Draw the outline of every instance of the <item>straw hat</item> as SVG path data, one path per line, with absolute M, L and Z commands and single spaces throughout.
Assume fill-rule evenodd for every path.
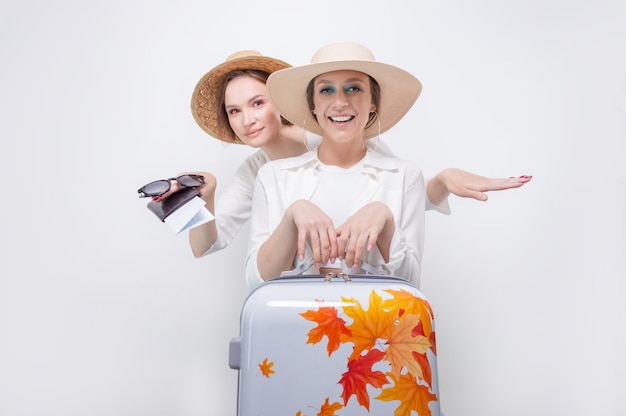
M 309 82 L 320 74 L 340 70 L 352 70 L 362 72 L 369 75 L 377 81 L 381 88 L 380 108 L 376 109 L 380 122 L 380 132 L 377 123 L 365 129 L 364 139 L 368 139 L 386 131 L 398 122 L 412 106 L 420 94 L 422 87 L 418 79 L 403 69 L 387 64 L 376 62 L 372 52 L 367 48 L 359 44 L 351 42 L 339 42 L 329 44 L 321 48 L 313 57 L 310 64 L 302 66 L 286 68 L 271 74 L 267 81 L 268 97 L 283 116 L 294 124 L 318 135 L 324 135 L 322 130 L 309 109 L 306 96 L 306 90 Z
M 224 110 L 218 107 L 219 100 L 218 92 L 227 74 L 233 71 L 242 70 L 260 70 L 271 74 L 278 70 L 290 67 L 291 65 L 283 61 L 274 58 L 263 56 L 256 50 L 244 50 L 232 54 L 226 58 L 225 62 L 215 67 L 200 79 L 193 92 L 191 102 L 192 115 L 199 126 L 211 136 L 220 140 L 231 143 L 244 144 L 232 132 L 227 126 L 218 126 L 217 113 Z

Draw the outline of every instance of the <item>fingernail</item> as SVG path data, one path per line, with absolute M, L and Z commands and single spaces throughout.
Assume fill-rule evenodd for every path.
M 352 267 L 352 268 L 354 271 L 358 271 L 360 269 L 359 264 L 355 263 L 354 263 Z

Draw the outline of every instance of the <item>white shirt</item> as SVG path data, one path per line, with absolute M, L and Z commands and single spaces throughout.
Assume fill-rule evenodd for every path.
M 227 247 L 232 241 L 236 235 L 248 220 L 251 214 L 253 189 L 259 168 L 270 160 L 269 156 L 262 150 L 258 151 L 247 157 L 237 170 L 231 183 L 223 194 L 216 201 L 214 214 L 216 223 L 217 234 L 217 238 L 214 244 L 203 255 L 213 253 Z
M 426 196 L 424 179 L 421 170 L 415 164 L 396 157 L 387 156 L 375 151 L 367 151 L 360 172 L 360 179 L 352 186 L 356 191 L 353 198 L 337 201 L 349 207 L 350 216 L 367 203 L 374 201 L 384 202 L 393 212 L 396 228 L 390 247 L 389 262 L 385 262 L 377 247 L 364 255 L 364 260 L 376 269 L 385 271 L 389 274 L 402 277 L 419 286 L 424 235 Z M 246 266 L 247 281 L 250 289 L 260 285 L 263 281 L 258 271 L 257 262 L 258 250 L 282 220 L 285 210 L 295 201 L 301 199 L 311 199 L 319 183 L 319 172 L 322 164 L 317 158 L 317 151 L 310 151 L 300 156 L 268 162 L 259 169 L 253 194 L 250 240 Z M 307 247 L 305 258 L 311 258 L 310 247 Z M 294 259 L 294 268 L 302 263 L 298 259 Z M 307 273 L 318 273 L 313 267 Z
M 338 226 L 344 223 L 352 214 L 352 206 L 342 201 L 351 201 L 358 197 L 359 190 L 354 185 L 361 179 L 364 160 L 363 159 L 348 169 L 336 166 L 326 165 L 320 162 L 318 171 L 319 181 L 311 197 L 311 202 L 315 204 L 323 212 L 333 219 L 334 224 Z M 323 267 L 336 268 L 342 268 L 343 264 L 338 260 L 333 263 L 329 262 Z

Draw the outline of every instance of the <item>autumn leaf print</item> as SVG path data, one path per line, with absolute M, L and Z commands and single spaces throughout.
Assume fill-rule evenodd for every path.
M 391 297 L 374 290 L 370 292 L 366 310 L 355 298 L 340 297 L 344 305 L 340 308 L 324 306 L 324 302 L 318 300 L 319 306 L 318 310 L 309 310 L 299 315 L 318 325 L 309 330 L 307 344 L 319 344 L 326 335 L 328 342 L 326 347 L 329 357 L 344 343 L 353 343 L 353 349 L 347 360 L 347 370 L 342 374 L 338 383 L 344 388 L 341 394 L 342 403 L 332 403 L 328 396 L 316 416 L 333 416 L 347 405 L 353 394 L 359 405 L 370 411 L 370 396 L 375 389 L 380 394 L 372 400 L 389 402 L 398 401 L 399 405 L 394 412 L 394 416 L 407 416 L 415 412 L 420 416 L 432 416 L 428 403 L 438 400 L 432 386 L 433 376 L 429 351 L 436 356 L 436 348 L 433 311 L 426 300 L 408 291 L 389 289 L 385 290 Z M 307 416 L 299 412 L 295 416 Z M 375 369 L 391 369 L 381 371 Z
M 337 309 L 333 307 L 323 306 L 323 302 L 317 301 L 321 304 L 317 311 L 310 310 L 300 314 L 309 321 L 315 322 L 319 325 L 309 331 L 307 343 L 311 344 L 315 344 L 321 341 L 324 335 L 328 338 L 327 350 L 329 356 L 340 347 L 340 335 L 351 336 L 351 331 L 347 328 L 344 320 L 338 317 L 338 313 Z
M 397 290 L 389 289 L 384 291 L 390 293 L 393 297 L 385 300 L 383 303 L 383 307 L 398 316 L 402 316 L 404 314 L 415 314 L 420 316 L 423 327 L 423 335 L 428 338 L 433 330 L 432 326 L 433 312 L 431 307 L 427 301 L 417 297 L 413 294 L 404 290 Z
M 275 372 L 272 368 L 274 364 L 274 362 L 268 362 L 268 358 L 266 357 L 261 364 L 258 364 L 259 367 L 263 376 L 269 378 L 271 374 L 275 373 Z
M 417 326 L 420 320 L 419 315 L 409 314 L 404 314 L 391 329 L 389 338 L 387 343 L 388 347 L 385 351 L 385 359 L 391 363 L 392 372 L 393 378 L 398 378 L 403 368 L 406 368 L 412 375 L 424 378 L 422 369 L 419 361 L 417 361 L 413 355 L 414 353 L 421 354 L 425 353 L 430 346 L 429 339 L 422 335 L 413 336 L 412 329 Z
M 326 397 L 324 404 L 321 407 L 320 412 L 315 416 L 336 416 L 335 412 L 343 408 L 343 407 L 340 403 L 336 402 L 329 404 L 329 397 Z
M 418 363 L 422 371 L 422 379 L 430 386 L 432 386 L 432 371 L 430 363 L 426 354 L 420 354 L 413 351 L 413 357 Z
M 367 311 L 364 311 L 359 301 L 352 299 L 342 298 L 344 302 L 351 302 L 354 306 L 343 308 L 345 314 L 354 321 L 347 327 L 351 332 L 352 336 L 349 338 L 342 336 L 342 342 L 354 342 L 354 349 L 350 359 L 355 359 L 360 356 L 363 351 L 367 351 L 374 347 L 377 339 L 388 339 L 390 328 L 394 319 L 391 314 L 383 310 L 382 303 L 382 298 L 374 291 L 372 291 L 369 298 L 369 306 Z
M 394 416 L 406 416 L 411 414 L 411 411 L 415 411 L 420 416 L 432 416 L 432 413 L 428 406 L 429 402 L 437 400 L 436 395 L 430 392 L 428 386 L 418 384 L 416 378 L 407 373 L 400 376 L 400 379 L 394 379 L 393 385 L 383 390 L 375 399 L 388 402 L 396 400 L 401 402 L 394 412 Z
M 343 391 L 342 396 L 345 406 L 352 395 L 356 395 L 358 403 L 369 411 L 369 396 L 366 388 L 368 384 L 375 388 L 379 388 L 388 383 L 387 375 L 380 371 L 372 371 L 372 366 L 378 362 L 383 358 L 384 353 L 377 349 L 372 349 L 365 355 L 348 361 L 348 370 L 342 376 L 339 382 L 343 387 Z
M 436 336 L 435 331 L 432 331 L 429 338 L 432 352 L 436 355 L 437 354 L 436 343 Z

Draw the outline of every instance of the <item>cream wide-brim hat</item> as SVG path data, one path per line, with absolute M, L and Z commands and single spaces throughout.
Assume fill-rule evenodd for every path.
M 216 66 L 202 77 L 198 82 L 193 92 L 191 102 L 191 110 L 195 121 L 203 130 L 213 137 L 229 143 L 244 144 L 227 126 L 220 126 L 217 116 L 218 112 L 223 110 L 218 107 L 219 98 L 218 93 L 227 75 L 233 71 L 260 70 L 270 74 L 274 72 L 292 66 L 281 60 L 261 55 L 257 50 L 244 50 L 233 53 L 221 64 Z
M 408 72 L 392 65 L 376 62 L 373 53 L 365 46 L 352 42 L 336 42 L 323 47 L 312 57 L 311 64 L 283 69 L 271 74 L 266 83 L 269 98 L 282 116 L 294 124 L 323 137 L 323 131 L 308 107 L 306 89 L 311 80 L 324 73 L 340 70 L 352 70 L 364 73 L 375 79 L 380 86 L 381 94 L 380 104 L 376 111 L 380 121 L 380 130 L 377 122 L 364 130 L 364 139 L 372 138 L 390 129 L 407 113 L 421 93 L 422 86 L 419 80 Z

